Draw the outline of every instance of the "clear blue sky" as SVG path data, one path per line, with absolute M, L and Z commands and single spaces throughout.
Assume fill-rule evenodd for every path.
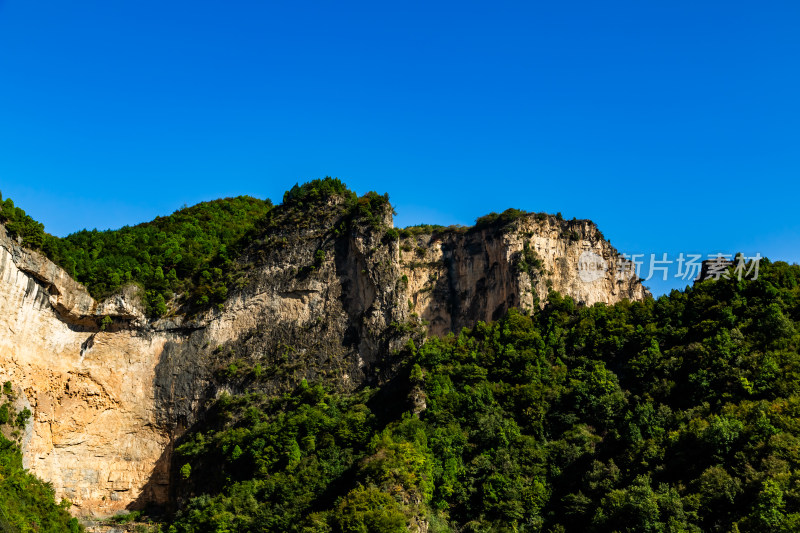
M 278 200 L 292 184 L 327 175 L 338 176 L 358 192 L 389 192 L 398 213 L 396 225 L 470 223 L 479 215 L 512 207 L 593 219 L 617 248 L 628 253 L 757 252 L 778 260 L 800 261 L 800 221 L 796 215 L 800 188 L 800 2 L 619 2 L 277 2 L 0 0 L 0 189 L 58 236 L 83 228 L 113 228 L 144 221 L 206 199 L 243 194 Z M 649 283 L 658 292 L 684 283 Z

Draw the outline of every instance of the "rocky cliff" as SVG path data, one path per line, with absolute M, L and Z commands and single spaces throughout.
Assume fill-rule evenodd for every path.
M 528 214 L 505 223 L 501 220 L 485 227 L 443 229 L 431 232 L 415 232 L 400 242 L 400 267 L 408 281 L 409 306 L 428 324 L 430 333 L 440 335 L 474 325 L 478 320 L 487 321 L 497 319 L 510 307 L 532 310 L 545 303 L 550 289 L 590 306 L 599 302 L 609 304 L 625 299 L 640 300 L 647 296 L 647 291 L 629 269 L 630 265 L 603 237 L 593 222 L 586 220 L 565 221 L 553 216 Z
M 33 421 L 21 442 L 27 467 L 54 486 L 58 496 L 70 498 L 78 515 L 104 515 L 168 499 L 171 449 L 176 439 L 202 416 L 204 405 L 223 391 L 286 390 L 305 378 L 348 390 L 390 376 L 397 362 L 393 359 L 409 337 L 424 332 L 439 335 L 495 318 L 513 305 L 534 312 L 552 289 L 586 304 L 644 298 L 647 293 L 635 276 L 616 276 L 617 254 L 590 221 L 564 221 L 548 215 L 525 215 L 472 228 L 393 231 L 390 205 L 371 221 L 353 219 L 343 200 L 333 197 L 310 212 L 287 206 L 277 207 L 236 261 L 239 282 L 230 289 L 226 303 L 193 315 L 176 313 L 152 322 L 145 317 L 136 288 L 131 286 L 101 302 L 42 255 L 24 249 L 0 227 L 0 380 L 13 382 L 23 403 L 33 411 Z

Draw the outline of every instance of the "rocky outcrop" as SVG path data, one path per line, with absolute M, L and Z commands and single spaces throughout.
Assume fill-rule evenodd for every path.
M 248 248 L 238 261 L 239 288 L 231 292 L 222 310 L 209 311 L 203 316 L 170 324 L 184 331 L 184 341 L 168 343 L 156 371 L 155 380 L 164 424 L 185 427 L 193 423 L 199 407 L 205 399 L 224 391 L 237 392 L 249 389 L 277 392 L 296 386 L 301 380 L 322 381 L 344 390 L 350 390 L 388 369 L 380 366 L 390 361 L 389 354 L 399 349 L 403 338 L 391 325 L 407 322 L 409 311 L 398 304 L 402 299 L 395 245 L 384 243 L 382 231 L 367 225 L 347 224 L 347 210 L 341 201 L 332 200 L 315 218 L 298 218 L 297 212 L 288 210 L 278 213 L 262 238 Z M 154 327 L 165 327 L 170 321 L 162 321 Z M 385 218 L 383 224 L 391 224 L 391 218 Z
M 91 321 L 90 316 L 94 314 L 97 304 L 84 287 L 70 277 L 67 273 L 40 254 L 23 248 L 13 239 L 8 236 L 4 227 L 0 226 L 0 247 L 2 247 L 2 258 L 0 258 L 0 267 L 5 273 L 10 267 L 23 274 L 29 282 L 28 292 L 35 291 L 40 298 L 47 299 L 49 303 L 64 319 L 74 323 L 86 323 Z M 33 286 L 38 285 L 42 290 Z
M 477 322 L 497 319 L 511 307 L 532 310 L 544 304 L 551 289 L 572 298 L 578 303 L 590 305 L 600 302 L 610 304 L 626 299 L 641 300 L 648 294 L 626 260 L 605 240 L 595 225 L 589 220 L 564 221 L 554 216 L 530 214 L 503 226 L 491 225 L 482 229 L 472 228 L 452 228 L 405 237 L 400 244 L 400 265 L 408 286 L 408 306 L 427 323 L 430 334 L 440 335 L 472 326 Z
M 145 319 L 138 290 L 133 285 L 99 303 L 65 272 L 38 253 L 24 250 L 0 228 L 0 381 L 11 380 L 33 413 L 32 424 L 22 440 L 25 465 L 55 487 L 57 496 L 71 499 L 77 514 L 103 516 L 151 502 L 167 502 L 172 444 L 200 417 L 207 402 L 223 392 L 248 390 L 281 391 L 303 380 L 323 381 L 345 390 L 391 375 L 396 362 L 392 359 L 410 335 L 425 328 L 432 334 L 442 334 L 497 317 L 513 305 L 534 311 L 552 288 L 587 304 L 642 298 L 647 294 L 635 276 L 617 280 L 613 269 L 618 255 L 589 221 L 564 222 L 551 217 L 524 216 L 502 227 L 415 234 L 398 239 L 391 233 L 391 207 L 377 221 L 352 220 L 343 200 L 333 199 L 310 215 L 289 207 L 274 209 L 262 232 L 236 261 L 237 280 L 224 304 L 193 316 L 176 314 L 154 322 Z M 580 270 L 591 263 L 591 276 Z

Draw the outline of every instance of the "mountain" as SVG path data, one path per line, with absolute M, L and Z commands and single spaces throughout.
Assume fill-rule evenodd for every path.
M 285 394 L 306 381 L 346 393 L 389 382 L 403 367 L 402 351 L 409 341 L 420 343 L 426 335 L 440 336 L 501 317 L 512 307 L 535 313 L 553 290 L 584 304 L 641 300 L 648 294 L 636 278 L 616 280 L 613 268 L 589 283 L 579 278 L 579 259 L 587 250 L 614 266 L 619 256 L 591 222 L 512 210 L 482 218 L 474 228 L 417 226 L 400 231 L 392 227 L 392 209 L 387 197 L 371 193 L 359 199 L 337 180 L 325 179 L 294 187 L 276 207 L 243 197 L 189 208 L 140 226 L 108 232 L 81 232 L 65 239 L 50 237 L 7 199 L 3 205 L 5 227 L 0 227 L 0 379 L 13 381 L 34 417 L 21 442 L 25 467 L 54 486 L 56 496 L 71 499 L 78 514 L 106 516 L 126 509 L 170 503 L 174 448 L 186 431 L 205 418 L 208 405 L 221 395 L 256 391 L 273 395 Z M 233 230 L 219 229 L 230 218 L 238 221 Z M 136 258 L 124 244 L 148 255 Z
M 654 300 L 592 222 L 510 210 L 479 218 L 474 226 L 393 228 L 389 197 L 371 192 L 359 198 L 338 180 L 327 178 L 292 187 L 279 205 L 246 196 L 205 202 L 137 226 L 53 237 L 7 198 L 0 205 L 0 432 L 0 526 L 10 530 L 80 531 L 59 500 L 82 519 L 136 511 L 89 530 L 121 527 L 174 533 L 284 531 L 317 532 L 593 531 L 798 531 L 800 519 L 800 266 L 778 262 L 705 264 L 702 272 L 720 274 Z M 159 523 L 124 525 L 144 516 Z M 738 277 L 740 265 L 755 275 Z

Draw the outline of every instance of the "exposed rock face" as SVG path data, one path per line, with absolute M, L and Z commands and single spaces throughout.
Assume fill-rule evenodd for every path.
M 79 512 L 111 513 L 125 508 L 139 493 L 154 471 L 157 461 L 168 442 L 168 434 L 155 426 L 154 384 L 153 375 L 166 339 L 162 336 L 143 330 L 100 331 L 96 324 L 97 304 L 83 287 L 42 256 L 20 249 L 0 226 L 0 379 L 12 381 L 33 413 L 33 421 L 23 439 L 24 464 L 40 477 L 52 483 L 58 495 L 74 501 Z
M 532 310 L 545 302 L 550 289 L 571 297 L 577 302 L 590 305 L 600 302 L 610 304 L 626 299 L 641 301 L 648 293 L 630 269 L 630 263 L 620 258 L 618 252 L 604 239 L 595 225 L 589 220 L 562 221 L 552 216 L 527 215 L 502 228 L 492 227 L 480 230 L 450 231 L 419 235 L 405 239 L 401 244 L 401 267 L 408 280 L 408 292 L 411 306 L 420 317 L 428 322 L 430 333 L 440 335 L 472 326 L 478 321 L 496 320 L 511 307 Z M 585 261 L 594 259 L 602 270 L 589 270 L 598 267 Z
M 587 304 L 642 298 L 647 294 L 637 279 L 615 280 L 613 268 L 618 255 L 589 221 L 562 222 L 552 218 L 523 217 L 505 228 L 418 235 L 396 241 L 385 235 L 392 218 L 388 211 L 380 224 L 346 223 L 346 211 L 339 200 L 332 200 L 311 219 L 289 209 L 277 209 L 263 234 L 239 259 L 242 284 L 232 289 L 224 306 L 193 317 L 178 315 L 154 322 L 145 319 L 136 289 L 131 287 L 98 304 L 83 287 L 40 254 L 19 248 L 0 225 L 0 381 L 11 380 L 34 413 L 32 427 L 22 438 L 25 465 L 54 486 L 58 497 L 70 498 L 78 514 L 108 515 L 150 502 L 167 502 L 172 442 L 201 415 L 205 402 L 226 390 L 253 388 L 276 391 L 294 386 L 300 379 L 323 380 L 345 390 L 392 373 L 392 357 L 421 319 L 427 321 L 430 333 L 441 334 L 497 317 L 512 305 L 534 310 L 552 288 Z M 577 270 L 581 255 L 589 250 L 612 266 L 593 281 L 584 281 Z M 113 325 L 103 330 L 101 318 L 111 316 Z

